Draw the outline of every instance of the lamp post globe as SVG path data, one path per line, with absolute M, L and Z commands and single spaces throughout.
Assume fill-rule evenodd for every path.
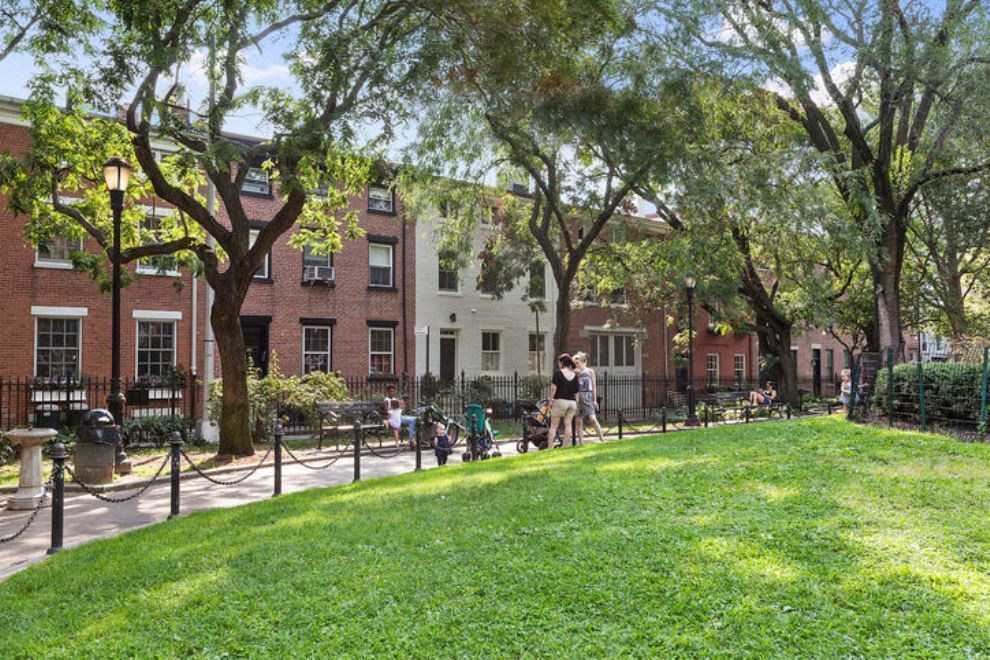
M 694 340 L 693 315 L 693 297 L 696 281 L 693 276 L 687 276 L 685 280 L 688 314 L 689 335 L 688 366 L 688 413 L 685 422 L 685 426 L 699 426 L 700 422 L 696 413 L 696 404 L 694 374 L 694 352 L 693 348 Z
M 121 311 L 120 307 L 121 273 L 120 253 L 121 249 L 121 215 L 123 208 L 124 195 L 130 178 L 131 169 L 128 163 L 119 157 L 112 157 L 103 166 L 104 179 L 109 192 L 113 218 L 112 277 L 112 329 L 111 352 L 111 388 L 106 402 L 116 425 L 123 424 L 125 399 L 121 386 L 120 362 L 121 356 Z M 121 474 L 130 473 L 130 464 L 119 442 L 116 448 L 116 471 Z

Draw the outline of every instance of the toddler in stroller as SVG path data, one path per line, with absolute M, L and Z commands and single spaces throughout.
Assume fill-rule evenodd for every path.
M 549 432 L 549 401 L 545 399 L 538 402 L 525 404 L 520 402 L 522 408 L 522 438 L 517 444 L 517 453 L 527 453 L 530 443 L 539 450 L 547 449 L 547 436 Z M 562 446 L 561 429 L 558 428 L 555 440 L 555 447 Z

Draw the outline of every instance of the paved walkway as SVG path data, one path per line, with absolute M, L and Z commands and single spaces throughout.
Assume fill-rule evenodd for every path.
M 167 469 L 159 481 L 141 496 L 128 502 L 116 504 L 106 503 L 84 493 L 66 493 L 64 513 L 64 547 L 69 547 L 95 539 L 110 536 L 167 519 L 170 505 L 170 489 Z M 236 506 L 272 497 L 274 470 L 270 467 L 264 467 L 236 486 L 219 486 L 202 478 L 184 479 L 181 483 L 181 513 Z M 45 507 L 25 533 L 14 541 L 0 545 L 0 580 L 44 558 L 50 545 L 51 523 L 51 508 Z M 283 462 L 281 491 L 285 494 L 314 488 L 351 483 L 353 476 L 353 457 L 346 455 L 326 470 L 315 471 L 293 463 Z M 363 452 L 361 458 L 362 480 L 412 472 L 415 466 L 415 453 L 406 451 L 392 458 L 379 458 Z M 0 515 L 0 538 L 10 535 L 23 525 L 30 513 L 1 510 Z M 335 452 L 294 451 L 299 458 L 333 457 Z M 422 464 L 424 469 L 437 468 L 432 451 L 423 451 Z M 516 454 L 514 441 L 505 441 L 500 448 L 504 455 Z M 244 473 L 230 472 L 214 475 L 218 479 L 231 481 Z M 113 497 L 122 497 L 133 491 L 119 491 L 106 494 Z M 452 464 L 460 463 L 460 447 L 451 458 Z M 322 465 L 327 461 L 314 461 L 314 465 Z M 379 451 L 386 453 L 394 450 L 386 448 Z M 292 460 L 284 454 L 284 461 Z

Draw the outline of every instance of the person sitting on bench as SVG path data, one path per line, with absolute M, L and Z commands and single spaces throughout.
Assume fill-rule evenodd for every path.
M 766 386 L 762 391 L 751 391 L 749 395 L 749 401 L 750 405 L 769 405 L 775 402 L 777 394 L 774 388 L 772 381 L 767 381 Z

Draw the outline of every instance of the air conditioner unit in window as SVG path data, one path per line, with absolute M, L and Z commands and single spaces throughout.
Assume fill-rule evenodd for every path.
M 328 283 L 334 281 L 334 268 L 331 266 L 310 266 L 304 266 L 303 275 L 303 283 Z

